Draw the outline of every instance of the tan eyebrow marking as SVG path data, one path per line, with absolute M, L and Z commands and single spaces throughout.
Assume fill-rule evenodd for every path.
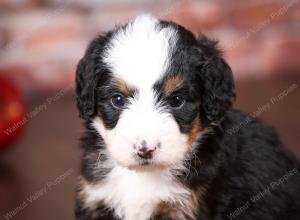
M 130 95 L 130 90 L 126 82 L 122 80 L 118 79 L 117 78 L 114 82 L 115 85 L 117 89 L 125 95 L 128 96 Z
M 174 77 L 167 78 L 163 85 L 163 91 L 166 96 L 170 95 L 171 94 L 177 89 L 181 87 L 184 81 L 182 77 L 176 76 Z

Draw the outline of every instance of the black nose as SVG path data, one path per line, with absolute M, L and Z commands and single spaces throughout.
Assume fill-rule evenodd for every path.
M 144 140 L 135 148 L 137 148 L 137 152 L 136 152 L 138 156 L 144 159 L 151 159 L 153 156 L 153 154 L 156 149 L 156 147 L 152 148 L 148 146 L 147 142 Z
M 143 147 L 144 148 L 139 149 L 137 153 L 138 156 L 144 159 L 151 159 L 153 157 L 153 153 L 155 150 L 156 149 L 151 149 Z

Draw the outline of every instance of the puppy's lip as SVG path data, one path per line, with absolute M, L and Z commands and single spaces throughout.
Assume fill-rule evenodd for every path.
M 156 163 L 152 161 L 154 160 L 149 159 L 145 159 L 140 161 L 136 164 L 130 165 L 129 164 L 128 169 L 138 171 L 151 172 L 166 169 L 164 168 L 168 168 L 167 167 L 166 165 L 161 163 Z
M 153 161 L 152 159 L 138 159 L 137 162 L 137 164 L 133 166 L 145 167 L 148 166 L 154 166 L 156 165 Z
M 141 159 L 139 162 L 140 165 L 142 166 L 153 165 L 154 164 L 152 160 L 150 159 Z

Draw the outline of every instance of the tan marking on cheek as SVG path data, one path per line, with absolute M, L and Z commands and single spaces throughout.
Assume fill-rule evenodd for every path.
M 207 189 L 206 186 L 199 186 L 195 191 L 191 191 L 191 198 L 186 209 L 182 209 L 185 210 L 185 214 L 192 218 L 196 215 L 198 210 L 201 205 L 204 205 L 205 197 L 207 193 Z
M 199 115 L 197 115 L 197 116 L 194 121 L 193 121 L 191 130 L 188 133 L 188 144 L 191 145 L 192 145 L 195 140 L 195 139 L 199 133 L 202 129 L 201 125 L 201 121 Z
M 156 208 L 155 213 L 156 215 L 163 214 L 168 214 L 166 213 L 170 212 L 171 208 L 170 204 L 166 202 L 163 201 L 159 203 Z
M 182 212 L 186 215 L 193 219 L 195 219 L 195 217 L 201 205 L 204 205 L 204 199 L 207 192 L 206 186 L 201 186 L 196 189 L 196 190 L 190 190 L 191 196 L 190 200 L 188 200 L 188 203 L 181 207 Z
M 190 192 L 190 198 L 185 201 L 184 203 L 180 202 L 174 203 L 163 201 L 160 202 L 157 206 L 153 215 L 154 217 L 160 215 L 167 215 L 170 219 L 175 220 L 182 219 L 180 220 L 185 220 L 187 216 L 191 219 L 196 219 L 196 215 L 200 205 L 204 199 L 204 197 L 206 193 L 206 188 L 204 187 L 200 187 L 195 191 L 189 190 Z
M 153 216 L 150 220 L 155 219 L 159 216 L 161 216 L 165 215 L 171 220 L 175 220 L 179 219 L 184 220 L 187 218 L 184 215 L 184 211 L 183 213 L 180 207 L 179 209 L 180 204 L 178 203 L 173 203 L 162 201 L 157 206 L 152 216 Z
M 163 87 L 163 91 L 166 96 L 170 95 L 177 89 L 181 87 L 183 83 L 183 79 L 181 77 L 177 76 L 176 77 L 168 78 L 164 83 Z
M 117 79 L 119 80 L 115 80 L 114 83 L 118 90 L 125 95 L 128 96 L 130 95 L 130 90 L 128 86 L 125 81 L 121 80 Z

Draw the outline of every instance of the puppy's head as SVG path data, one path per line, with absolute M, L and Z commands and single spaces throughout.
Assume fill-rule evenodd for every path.
M 204 36 L 196 39 L 193 34 L 175 23 L 162 21 L 150 16 L 145 15 L 136 18 L 134 21 L 92 41 L 84 56 L 78 64 L 76 80 L 77 84 L 77 99 L 80 116 L 91 122 L 104 141 L 109 156 L 120 165 L 134 169 L 149 167 L 163 168 L 178 165 L 194 150 L 194 144 L 210 123 L 219 121 L 224 115 L 232 103 L 233 94 L 233 80 L 230 68 L 221 57 L 215 46 L 215 42 L 209 40 Z

